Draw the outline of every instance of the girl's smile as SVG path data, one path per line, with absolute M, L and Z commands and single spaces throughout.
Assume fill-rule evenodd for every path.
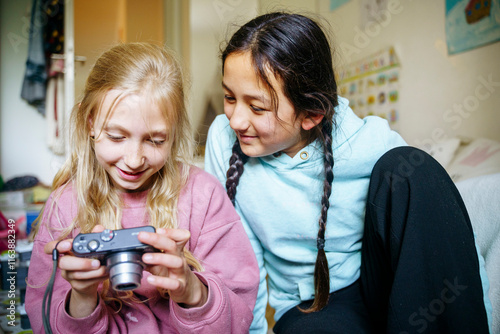
M 256 139 L 258 137 L 256 136 L 252 136 L 241 134 L 240 132 L 236 132 L 238 138 L 243 144 L 247 144 L 250 145 L 252 141 L 252 139 Z
M 140 172 L 135 172 L 137 173 L 131 172 L 127 172 L 118 168 L 117 169 L 117 170 L 121 176 L 123 178 L 130 181 L 134 181 L 138 179 L 145 173 L 144 171 Z

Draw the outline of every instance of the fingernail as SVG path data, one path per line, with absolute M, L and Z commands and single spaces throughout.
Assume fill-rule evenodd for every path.
M 154 257 L 150 254 L 146 254 L 143 256 L 143 260 L 146 261 L 151 261 L 153 258 Z
M 148 233 L 144 232 L 140 232 L 139 235 L 142 239 L 149 239 L 150 237 Z
M 157 230 L 157 233 L 160 234 L 166 234 L 166 230 L 162 228 L 161 228 Z
M 155 281 L 155 277 L 154 277 L 151 275 L 147 277 L 147 281 L 151 283 L 154 283 Z
M 71 248 L 71 243 L 68 241 L 62 241 L 60 244 L 60 245 L 63 249 L 67 249 Z
M 94 268 L 99 268 L 100 266 L 100 262 L 98 260 L 94 260 L 91 262 L 91 266 Z

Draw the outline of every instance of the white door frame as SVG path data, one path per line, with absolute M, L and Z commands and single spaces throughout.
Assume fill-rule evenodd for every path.
M 64 52 L 65 56 L 64 67 L 64 107 L 66 120 L 66 124 L 70 124 L 70 115 L 75 102 L 75 58 L 74 35 L 74 0 L 65 0 L 64 9 Z M 66 156 L 71 155 L 70 146 L 70 141 L 69 139 L 70 131 L 67 126 L 65 130 Z

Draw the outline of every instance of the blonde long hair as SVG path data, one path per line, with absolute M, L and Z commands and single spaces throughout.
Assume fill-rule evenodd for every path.
M 146 93 L 164 114 L 169 127 L 173 132 L 173 141 L 170 155 L 165 164 L 153 177 L 152 185 L 147 196 L 146 206 L 150 225 L 159 228 L 177 228 L 177 204 L 180 193 L 188 178 L 194 143 L 185 104 L 182 73 L 179 63 L 171 53 L 162 47 L 148 43 L 127 43 L 115 46 L 101 55 L 92 69 L 86 82 L 83 98 L 72 110 L 71 119 L 71 137 L 72 153 L 55 177 L 52 186 L 54 192 L 55 202 L 63 187 L 71 183 L 77 194 L 78 213 L 71 225 L 61 231 L 58 239 L 64 239 L 76 228 L 80 228 L 81 232 L 88 233 L 98 224 L 111 229 L 121 228 L 122 202 L 106 171 L 97 161 L 94 150 L 94 142 L 90 134 L 90 121 L 96 119 L 99 112 L 104 112 L 106 121 L 120 96 L 115 101 L 109 110 L 100 110 L 105 96 L 112 88 L 121 91 L 124 95 Z M 201 271 L 200 263 L 186 250 L 185 255 L 189 265 Z M 37 223 L 35 229 L 35 235 L 40 227 L 41 218 Z

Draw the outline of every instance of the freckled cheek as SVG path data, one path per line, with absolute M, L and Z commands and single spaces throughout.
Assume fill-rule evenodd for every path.
M 148 155 L 150 163 L 150 164 L 156 166 L 159 170 L 159 168 L 163 167 L 170 156 L 170 150 L 157 150 L 150 152 Z
M 121 156 L 122 156 L 121 151 L 119 148 L 115 147 L 116 148 L 109 147 L 106 145 L 96 145 L 95 148 L 96 157 L 98 158 L 99 162 L 103 163 L 111 163 L 120 160 Z
M 234 107 L 228 103 L 226 102 L 224 102 L 224 112 L 227 118 L 230 119 L 233 113 L 234 109 Z
M 271 136 L 275 133 L 273 124 L 267 119 L 263 119 L 257 122 L 254 122 L 254 128 L 261 139 L 263 139 L 267 138 Z

